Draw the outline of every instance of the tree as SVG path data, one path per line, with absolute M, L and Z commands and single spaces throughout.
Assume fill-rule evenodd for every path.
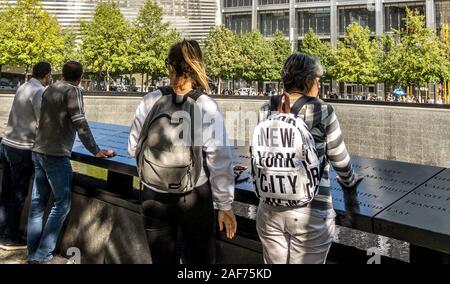
M 167 69 L 165 65 L 165 59 L 167 56 L 170 46 L 179 40 L 178 34 L 171 28 L 169 23 L 163 23 L 163 10 L 152 0 L 147 0 L 139 12 L 138 16 L 133 24 L 131 44 L 133 69 L 142 73 L 142 88 L 144 88 L 144 74 L 147 74 L 147 85 L 150 74 L 152 81 L 156 80 L 167 74 Z
M 376 41 L 370 39 L 370 31 L 368 28 L 364 28 L 357 23 L 352 23 L 347 28 L 347 35 L 343 42 L 338 42 L 338 49 L 336 52 L 336 58 L 334 70 L 335 77 L 340 81 L 357 83 L 358 85 L 363 84 L 369 84 L 378 82 L 379 72 L 377 61 L 378 50 Z
M 390 55 L 396 47 L 396 43 L 395 38 L 392 34 L 383 34 L 376 39 L 378 50 L 377 58 L 376 63 L 378 67 L 377 68 L 379 72 L 378 74 L 379 82 L 384 82 L 386 90 L 392 89 L 392 86 L 398 86 L 398 82 L 396 81 L 391 67 L 394 65 L 390 63 L 391 58 Z
M 446 58 L 446 62 L 450 63 L 450 28 L 448 23 L 446 23 L 442 25 L 440 33 L 440 39 L 441 47 L 443 51 Z M 442 82 L 444 86 L 442 91 L 443 99 L 447 103 L 450 98 L 450 93 L 449 89 L 450 85 L 448 82 L 448 77 L 446 78 L 444 77 Z M 448 69 L 450 69 L 450 65 L 449 67 L 448 65 Z M 448 71 L 450 74 L 450 70 Z
M 109 91 L 109 82 L 111 74 L 125 71 L 130 69 L 131 65 L 128 51 L 130 34 L 130 27 L 120 10 L 115 3 L 99 3 L 96 8 L 92 21 L 81 21 L 80 25 L 81 29 L 80 31 L 82 39 L 81 52 L 82 60 L 89 70 L 100 73 L 104 79 L 106 86 L 106 90 Z
M 274 53 L 275 64 L 273 65 L 273 69 L 272 74 L 270 79 L 279 81 L 281 78 L 281 71 L 287 58 L 292 54 L 291 46 L 289 40 L 285 38 L 284 34 L 280 31 L 277 31 L 274 35 L 274 39 L 270 43 Z
M 210 76 L 218 80 L 218 92 L 220 95 L 221 89 L 221 79 L 229 80 L 237 78 L 242 68 L 241 52 L 237 37 L 233 32 L 222 25 L 217 27 L 212 28 L 205 41 L 204 52 L 205 62 L 207 71 Z
M 47 61 L 53 64 L 60 64 L 63 59 L 63 49 L 65 38 L 55 17 L 51 16 L 48 12 L 44 10 L 39 0 L 19 0 L 15 7 L 6 5 L 1 17 L 2 26 L 0 36 L 0 47 L 2 51 L 1 60 L 0 64 L 8 63 L 25 68 L 26 79 L 31 66 L 41 61 Z
M 63 49 L 62 51 L 63 55 L 63 62 L 72 61 L 79 61 L 81 60 L 80 53 L 80 47 L 78 42 L 77 41 L 77 35 L 75 31 L 71 30 L 65 30 L 64 33 L 65 39 Z
M 238 41 L 240 46 L 243 66 L 241 77 L 248 82 L 269 80 L 273 79 L 273 67 L 275 64 L 275 58 L 273 49 L 264 38 L 260 32 L 256 31 L 250 32 L 240 36 Z
M 405 29 L 398 31 L 394 31 L 400 40 L 398 45 L 390 52 L 388 57 L 391 71 L 393 78 L 398 82 L 407 85 L 417 85 L 419 92 L 419 101 L 422 101 L 421 97 L 420 87 L 431 82 L 438 82 L 449 77 L 449 62 L 441 43 L 432 29 L 426 27 L 425 22 L 425 17 L 421 15 L 418 11 L 414 12 L 410 10 L 407 10 L 406 24 Z
M 315 33 L 311 28 L 306 34 L 302 43 L 301 50 L 304 53 L 310 56 L 318 59 L 322 65 L 324 69 L 324 80 L 331 80 L 333 76 L 332 68 L 335 64 L 335 52 L 331 44 L 327 42 L 322 41 Z
M 2 66 L 10 62 L 9 53 L 6 51 L 9 49 L 7 45 L 8 43 L 7 39 L 9 38 L 11 29 L 9 26 L 10 22 L 9 20 L 8 22 L 5 14 L 7 13 L 0 11 L 0 26 L 2 27 L 0 30 L 0 79 L 2 76 Z

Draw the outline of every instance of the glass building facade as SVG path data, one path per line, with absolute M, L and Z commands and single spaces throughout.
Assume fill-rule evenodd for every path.
M 405 26 L 406 10 L 409 9 L 415 11 L 419 11 L 423 16 L 425 13 L 425 3 L 398 3 L 386 4 L 384 8 L 384 13 L 385 17 L 384 22 L 384 31 L 389 32 L 395 30 L 403 29 Z
M 272 36 L 275 32 L 280 31 L 286 36 L 290 35 L 289 34 L 289 11 L 282 10 L 280 11 L 264 11 L 259 14 L 259 24 L 260 32 L 266 37 Z
M 363 27 L 368 27 L 372 33 L 375 33 L 375 12 L 373 9 L 372 11 L 365 6 L 347 7 L 338 7 L 339 29 L 339 35 L 345 35 L 346 29 L 350 24 L 355 22 L 359 24 Z
M 223 3 L 224 7 L 228 8 L 235 7 L 251 7 L 252 5 L 252 0 L 224 0 Z
M 435 9 L 436 13 L 436 27 L 438 31 L 440 31 L 444 25 L 449 25 L 450 23 L 450 1 L 439 1 L 435 3 L 436 7 Z
M 216 25 L 217 19 L 219 12 L 219 4 L 218 0 L 154 0 L 163 8 L 164 14 L 164 20 L 170 22 L 175 29 L 184 37 L 195 39 L 203 39 L 209 32 L 211 28 Z M 68 28 L 77 31 L 79 30 L 79 21 L 92 19 L 96 5 L 101 2 L 105 2 L 105 0 L 43 0 L 42 3 L 45 9 L 57 17 L 58 21 L 63 28 Z M 125 17 L 129 20 L 133 20 L 138 14 L 140 9 L 144 4 L 146 0 L 110 0 L 117 4 Z M 0 5 L 7 4 L 15 5 L 17 1 L 5 0 L 0 0 Z M 234 1 L 252 1 L 250 0 L 231 0 Z
M 298 23 L 298 32 L 299 36 L 303 36 L 311 29 L 319 36 L 330 36 L 330 8 L 315 8 L 311 9 L 299 10 L 297 15 Z
M 274 5 L 285 4 L 289 4 L 289 0 L 258 0 L 258 5 L 264 6 L 265 5 Z
M 373 0 L 368 4 L 368 0 L 347 0 L 343 1 L 333 0 L 253 0 L 257 1 L 254 6 L 252 0 L 226 0 L 221 0 L 222 21 L 230 28 L 238 33 L 242 33 L 251 30 L 257 30 L 267 37 L 272 37 L 277 30 L 281 30 L 289 39 L 292 44 L 298 45 L 297 43 L 302 40 L 305 34 L 311 29 L 323 39 L 328 40 L 335 46 L 340 37 L 344 37 L 348 25 L 354 22 L 369 28 L 373 36 L 405 27 L 406 8 L 419 11 L 427 17 L 426 22 L 429 27 L 435 27 L 439 31 L 442 25 L 450 22 L 450 0 Z
M 224 23 L 227 28 L 233 31 L 238 34 L 241 34 L 246 33 L 251 31 L 251 26 L 252 18 L 251 14 L 233 14 L 231 15 L 225 15 L 225 21 Z

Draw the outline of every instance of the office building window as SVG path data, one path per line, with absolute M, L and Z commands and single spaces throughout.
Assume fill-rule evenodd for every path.
M 252 0 L 224 0 L 223 4 L 225 8 L 238 7 L 251 7 L 252 5 Z
M 355 22 L 359 24 L 363 27 L 368 27 L 374 34 L 375 30 L 375 11 L 369 11 L 365 5 L 360 7 L 342 7 L 338 8 L 339 27 L 339 31 L 340 35 L 344 35 L 346 31 L 347 26 Z
M 260 31 L 264 36 L 268 37 L 272 36 L 275 32 L 280 31 L 284 33 L 287 37 L 289 34 L 289 11 L 271 11 L 269 12 L 261 12 L 259 15 L 259 27 Z
M 445 25 L 449 25 L 450 27 L 450 1 L 439 1 L 435 3 L 436 9 L 436 27 L 439 35 L 441 28 Z
M 303 36 L 311 29 L 318 35 L 330 35 L 330 8 L 324 8 L 322 9 L 316 9 L 300 10 L 298 13 L 298 30 L 299 36 Z
M 330 2 L 330 0 L 296 0 L 297 3 L 310 2 Z
M 386 4 L 385 7 L 385 27 L 384 25 L 385 32 L 389 32 L 395 29 L 396 30 L 402 29 L 405 27 L 406 9 L 408 8 L 412 10 L 418 10 L 424 16 L 425 9 L 424 5 L 420 3 L 399 3 L 397 4 Z
M 233 31 L 238 34 L 241 34 L 246 33 L 251 31 L 251 14 L 226 14 L 224 15 L 225 21 L 225 26 L 229 29 Z
M 289 4 L 289 0 L 258 0 L 258 5 L 262 5 L 260 6 L 267 5 L 274 5 L 285 4 Z

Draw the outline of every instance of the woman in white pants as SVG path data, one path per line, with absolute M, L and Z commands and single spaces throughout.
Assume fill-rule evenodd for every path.
M 295 53 L 286 60 L 282 72 L 282 78 L 287 98 L 280 97 L 279 104 L 288 99 L 292 102 L 306 96 L 310 97 L 296 114 L 299 118 L 303 120 L 313 137 L 321 167 L 321 177 L 317 194 L 311 202 L 301 206 L 275 206 L 261 199 L 257 214 L 257 230 L 262 243 L 265 263 L 274 264 L 288 263 L 295 264 L 324 264 L 333 240 L 335 231 L 335 212 L 333 208 L 329 174 L 330 163 L 338 175 L 337 179 L 344 190 L 353 191 L 362 179 L 353 170 L 350 158 L 343 140 L 338 120 L 332 106 L 317 98 L 320 86 L 320 80 L 323 72 L 320 64 L 312 58 L 302 53 Z M 271 104 L 264 106 L 265 110 L 276 110 L 278 106 L 273 104 L 278 100 L 273 99 Z

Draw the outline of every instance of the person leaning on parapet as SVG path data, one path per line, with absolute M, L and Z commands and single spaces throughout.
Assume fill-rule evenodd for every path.
M 70 160 L 73 144 L 77 133 L 84 146 L 94 155 L 99 158 L 105 158 L 115 156 L 114 150 L 100 150 L 95 141 L 85 117 L 82 93 L 78 87 L 83 73 L 83 67 L 79 62 L 69 61 L 63 67 L 63 79 L 49 86 L 42 95 L 42 103 L 38 128 L 32 154 L 32 158 L 35 166 L 35 178 L 29 213 L 27 234 L 28 262 L 33 263 L 51 263 L 58 238 L 65 219 L 70 210 L 72 181 L 72 171 Z M 44 213 L 51 193 L 53 192 L 54 202 L 47 221 L 43 222 Z
M 307 263 L 324 264 L 334 236 L 336 215 L 333 207 L 329 176 L 330 162 L 338 175 L 337 179 L 344 189 L 351 191 L 355 190 L 362 178 L 353 171 L 351 161 L 342 137 L 340 128 L 334 108 L 317 97 L 319 92 L 322 69 L 319 63 L 307 55 L 300 53 L 295 53 L 286 60 L 282 72 L 282 79 L 286 92 L 283 96 L 276 97 L 267 105 L 262 108 L 266 111 L 282 111 L 277 107 L 283 103 L 285 109 L 291 106 L 292 113 L 302 121 L 286 120 L 295 124 L 293 130 L 303 128 L 302 138 L 297 143 L 304 143 L 310 136 L 314 142 L 308 145 L 315 145 L 315 150 L 311 151 L 305 160 L 297 159 L 304 156 L 305 150 L 290 156 L 292 160 L 286 159 L 285 167 L 293 165 L 296 170 L 303 165 L 310 164 L 315 160 L 317 165 L 307 169 L 312 169 L 305 181 L 306 189 L 313 185 L 306 181 L 315 180 L 315 187 L 307 202 L 297 202 L 305 199 L 303 195 L 296 199 L 288 199 L 282 204 L 272 200 L 262 198 L 256 215 L 257 229 L 263 246 L 263 256 L 266 263 L 280 263 L 300 264 Z M 295 194 L 305 190 L 300 181 L 305 172 L 296 172 L 286 171 L 290 185 L 295 184 L 292 197 L 299 197 Z M 276 179 L 282 178 L 282 169 L 278 168 Z M 296 100 L 295 105 L 285 104 Z M 272 184 L 273 190 L 278 184 Z M 286 152 L 291 149 L 281 148 Z
M 174 129 L 170 125 L 179 120 L 173 116 L 177 110 L 195 111 L 196 107 L 200 114 L 220 123 L 220 130 L 224 129 L 223 118 L 215 101 L 205 94 L 209 87 L 199 44 L 195 41 L 184 40 L 171 47 L 166 63 L 169 72 L 170 86 L 147 94 L 136 112 L 129 139 L 128 153 L 137 157 L 138 170 L 144 189 L 141 196 L 143 219 L 153 263 L 177 264 L 177 233 L 181 230 L 186 246 L 185 263 L 203 264 L 215 262 L 215 226 L 213 200 L 219 209 L 218 218 L 220 230 L 225 227 L 228 238 L 232 238 L 236 231 L 236 219 L 231 206 L 234 199 L 234 173 L 232 167 L 232 154 L 230 148 L 219 144 L 211 136 L 214 124 L 193 125 L 192 113 L 187 120 L 191 121 L 190 130 L 193 134 L 192 139 L 200 138 L 202 143 L 178 145 Z M 223 133 L 225 142 L 227 133 Z
M 21 216 L 25 201 L 29 191 L 31 177 L 34 171 L 34 167 L 31 155 L 31 150 L 34 144 L 42 96 L 42 94 L 49 83 L 51 79 L 51 65 L 46 62 L 39 62 L 33 67 L 32 78 L 18 89 L 15 96 L 9 116 L 8 123 L 2 141 L 5 160 L 4 166 L 8 168 L 4 170 L 3 185 L 2 199 L 0 202 L 0 247 L 7 250 L 22 249 L 26 249 L 26 244 L 19 231 Z

